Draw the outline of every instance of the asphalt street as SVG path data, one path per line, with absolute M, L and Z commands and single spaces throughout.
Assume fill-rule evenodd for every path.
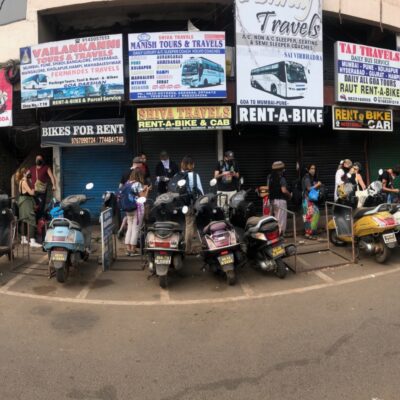
M 216 303 L 148 306 L 132 305 L 123 306 L 62 302 L 49 299 L 27 298 L 0 293 L 0 377 L 0 400 L 52 400 L 56 399 L 93 400 L 157 399 L 164 400 L 214 399 L 329 400 L 347 399 L 356 400 L 396 400 L 400 398 L 399 366 L 400 356 L 400 306 L 399 302 L 400 272 L 339 285 L 327 286 L 304 292 L 289 292 L 271 297 Z M 338 277 L 333 273 L 324 274 L 334 280 Z M 349 269 L 343 269 L 343 274 L 354 275 Z M 150 284 L 158 297 L 160 289 Z

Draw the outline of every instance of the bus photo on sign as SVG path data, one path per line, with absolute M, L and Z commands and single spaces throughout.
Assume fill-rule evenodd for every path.
M 192 57 L 190 59 L 186 60 L 182 63 L 182 85 L 192 87 L 203 87 L 215 85 L 221 85 L 224 81 L 224 69 L 221 65 L 203 57 L 196 58 Z
M 304 66 L 295 62 L 283 61 L 276 63 L 251 70 L 251 87 L 258 89 L 263 90 L 277 96 L 285 98 L 302 98 L 305 96 L 307 89 L 307 78 Z

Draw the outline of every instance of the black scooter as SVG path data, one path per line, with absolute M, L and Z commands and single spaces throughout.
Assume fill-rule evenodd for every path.
M 12 261 L 14 257 L 13 250 L 13 246 L 16 230 L 16 219 L 14 213 L 11 208 L 11 198 L 6 194 L 0 194 L 0 256 L 7 255 L 9 260 Z
M 283 238 L 280 234 L 277 218 L 271 216 L 259 217 L 255 216 L 255 210 L 252 203 L 246 200 L 249 191 L 242 190 L 237 193 L 231 198 L 230 205 L 230 219 L 235 226 L 244 229 L 243 239 L 245 251 L 248 259 L 253 260 L 259 269 L 269 272 L 274 272 L 278 278 L 283 279 L 287 276 L 288 269 L 284 261 L 284 257 L 294 255 L 296 251 L 296 247 L 291 244 L 285 246 Z

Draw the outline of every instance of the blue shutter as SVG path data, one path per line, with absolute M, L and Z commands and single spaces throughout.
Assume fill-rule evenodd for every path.
M 117 191 L 122 174 L 130 168 L 132 160 L 132 153 L 127 146 L 104 146 L 100 147 L 81 147 L 75 148 L 69 147 L 63 148 L 62 155 L 62 193 L 63 197 L 74 194 L 85 194 L 96 199 L 88 201 L 85 205 L 91 212 L 93 218 L 98 218 L 102 204 L 102 195 L 106 190 Z M 90 182 L 94 182 L 94 189 L 90 191 L 85 191 L 85 185 Z

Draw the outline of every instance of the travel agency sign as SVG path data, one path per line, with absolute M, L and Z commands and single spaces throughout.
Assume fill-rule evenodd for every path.
M 290 1 L 274 0 L 236 0 L 237 83 L 237 119 L 239 123 L 323 124 L 323 58 L 322 35 L 322 0 L 294 0 Z
M 335 85 L 336 101 L 341 102 L 348 102 L 400 106 L 400 52 L 351 43 L 343 42 L 336 42 L 335 47 Z

